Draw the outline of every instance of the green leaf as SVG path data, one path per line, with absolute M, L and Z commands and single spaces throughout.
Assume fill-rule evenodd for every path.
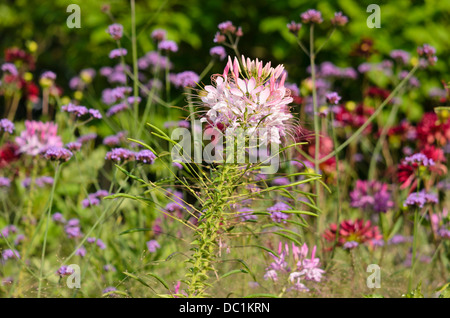
M 146 275 L 154 277 L 156 279 L 169 291 L 170 291 L 168 284 L 159 276 L 155 274 L 151 273 L 149 273 Z
M 249 272 L 243 269 L 235 269 L 237 270 L 232 270 L 222 275 L 220 278 L 221 279 L 225 278 L 229 276 L 237 273 L 241 273 L 248 274 Z

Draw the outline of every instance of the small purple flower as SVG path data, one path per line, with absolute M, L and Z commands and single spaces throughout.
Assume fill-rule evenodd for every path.
M 86 241 L 91 244 L 94 243 L 95 243 L 96 239 L 95 237 L 88 237 Z
M 359 243 L 355 241 L 350 241 L 346 242 L 343 246 L 344 249 L 348 249 L 349 250 L 355 248 L 359 245 Z
M 65 223 L 66 221 L 62 214 L 63 213 L 57 212 L 53 214 L 52 218 L 54 222 L 61 223 Z
M 86 251 L 85 247 L 82 246 L 76 250 L 75 255 L 82 257 L 85 257 L 86 253 Z
M 97 138 L 97 134 L 93 133 L 88 133 L 90 134 L 86 134 L 79 137 L 77 141 L 83 144 L 91 140 L 93 140 Z
M 142 102 L 141 101 L 141 97 L 137 96 L 136 97 L 134 96 L 130 96 L 127 98 L 127 102 L 131 105 L 135 103 L 135 101 L 138 103 Z
M 179 88 L 182 87 L 195 87 L 199 81 L 199 75 L 196 73 L 192 71 L 183 71 L 185 72 L 178 73 L 171 77 L 171 81 L 175 86 Z
M 5 177 L 0 177 L 0 187 L 5 187 L 9 188 L 11 183 L 10 179 Z
M 107 34 L 108 32 L 114 40 L 118 40 L 122 37 L 123 33 L 123 27 L 121 24 L 115 23 L 116 24 L 109 25 L 107 30 Z
M 271 219 L 276 223 L 286 223 L 286 221 L 289 217 L 289 215 L 282 212 L 276 211 L 271 213 Z
M 159 243 L 155 240 L 151 240 L 146 243 L 147 245 L 147 249 L 148 247 L 149 252 L 153 253 L 157 251 L 160 247 Z
M 74 273 L 74 269 L 72 267 L 63 265 L 58 269 L 56 273 L 61 276 L 66 276 L 70 275 Z
M 2 256 L 3 260 L 14 259 L 20 259 L 20 255 L 18 251 L 16 250 L 7 249 L 2 252 Z
M 434 166 L 435 164 L 433 160 L 434 159 L 429 158 L 425 155 L 421 153 L 417 153 L 405 158 L 404 161 L 407 163 L 411 164 L 415 164 L 425 166 Z
M 106 249 L 106 245 L 101 239 L 97 239 L 96 244 L 99 248 L 103 250 Z
M 81 117 L 87 114 L 88 114 L 88 110 L 85 106 L 75 105 L 70 103 L 70 104 L 62 106 L 60 110 L 75 114 L 77 117 Z
M 81 231 L 80 227 L 76 226 L 66 226 L 65 229 L 66 235 L 67 233 L 68 238 L 79 238 L 83 236 L 82 232 Z
M 315 23 L 319 24 L 323 22 L 321 12 L 313 9 L 310 9 L 300 15 L 301 18 L 303 23 Z
M 212 57 L 216 57 L 220 59 L 220 60 L 224 60 L 226 58 L 227 54 L 225 48 L 222 46 L 215 46 L 211 48 L 209 52 Z
M 249 208 L 242 208 L 237 211 L 240 218 L 242 222 L 244 222 L 250 220 L 256 220 L 257 218 L 257 216 L 253 214 L 254 210 Z
M 417 51 L 419 55 L 419 56 L 423 56 L 426 57 L 426 62 L 427 60 L 428 64 L 433 65 L 437 62 L 437 58 L 435 54 L 436 54 L 436 49 L 433 47 L 427 44 L 425 44 L 421 47 L 418 47 Z
M 178 51 L 178 47 L 176 43 L 174 41 L 168 40 L 164 40 L 158 43 L 158 49 L 165 51 L 176 52 Z
M 56 74 L 54 72 L 50 71 L 46 71 L 41 75 L 40 79 L 43 79 L 52 81 L 56 80 Z
M 391 198 L 391 194 L 388 189 L 388 185 L 377 181 L 368 181 L 358 180 L 354 189 L 350 192 L 351 206 L 365 210 L 377 212 L 386 212 L 390 209 L 394 207 L 394 203 Z
M 106 154 L 105 159 L 107 160 L 111 160 L 117 163 L 120 163 L 124 161 L 129 161 L 135 160 L 135 158 L 136 154 L 132 151 L 127 149 L 121 148 L 115 148 Z
M 396 50 L 391 51 L 390 56 L 391 58 L 400 62 L 405 65 L 407 65 L 410 59 L 410 54 L 407 52 L 403 50 L 398 49 Z
M 291 21 L 288 25 L 287 23 L 287 28 L 288 28 L 290 32 L 296 36 L 297 36 L 302 26 L 302 24 L 300 23 L 296 23 L 295 21 Z
M 16 67 L 13 63 L 4 63 L 1 68 L 2 71 L 8 73 L 13 76 L 17 76 L 18 75 L 18 71 Z
M 407 198 L 404 203 L 404 207 L 409 206 L 417 206 L 421 209 L 425 204 L 430 203 L 438 203 L 438 197 L 434 194 L 429 193 L 425 193 L 423 190 L 419 192 L 414 192 L 410 194 Z
M 119 145 L 123 138 L 124 138 L 126 134 L 127 133 L 123 131 L 121 132 L 120 132 L 115 135 L 108 136 L 104 138 L 103 143 L 104 144 L 108 146 L 115 146 Z
M 128 55 L 127 54 L 127 50 L 123 48 L 119 48 L 117 49 L 113 49 L 109 54 L 109 58 L 112 59 L 124 56 Z
M 156 41 L 156 42 L 160 42 L 166 39 L 167 31 L 163 29 L 155 29 L 151 34 L 152 39 Z
M 13 225 L 9 225 L 2 229 L 2 230 L 0 234 L 4 237 L 6 238 L 11 234 L 13 234 L 17 232 L 17 228 Z
M 154 161 L 156 157 L 151 150 L 141 150 L 135 154 L 135 157 L 136 161 L 147 164 L 153 164 Z
M 106 113 L 107 117 L 110 117 L 129 108 L 128 104 L 121 102 L 123 103 L 120 103 L 110 107 Z
M 15 128 L 15 125 L 9 120 L 5 118 L 0 120 L 0 129 L 11 134 L 12 134 Z
M 53 161 L 67 162 L 73 155 L 73 154 L 70 150 L 60 147 L 51 147 L 45 152 L 44 157 L 45 159 Z
M 94 109 L 89 109 L 89 111 L 88 111 L 91 116 L 96 119 L 102 119 L 102 115 L 101 114 L 98 110 Z
M 328 103 L 337 105 L 341 99 L 341 98 L 336 92 L 332 92 L 327 94 L 326 93 L 326 98 L 328 102 Z

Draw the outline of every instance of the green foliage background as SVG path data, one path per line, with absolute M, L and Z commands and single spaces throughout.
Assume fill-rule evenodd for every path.
M 287 31 L 286 24 L 292 20 L 300 22 L 299 14 L 312 7 L 322 11 L 325 21 L 318 43 L 325 40 L 327 23 L 336 11 L 341 11 L 350 18 L 349 26 L 336 32 L 318 59 L 319 63 L 328 60 L 340 66 L 358 66 L 365 59 L 348 56 L 353 46 L 363 38 L 369 37 L 374 40 L 374 47 L 379 54 L 374 59 L 380 59 L 394 49 L 401 49 L 414 53 L 418 45 L 428 43 L 436 48 L 439 61 L 430 74 L 433 79 L 421 87 L 424 93 L 431 87 L 440 86 L 440 80 L 448 80 L 450 56 L 450 0 L 439 0 L 417 1 L 411 0 L 381 1 L 367 0 L 363 1 L 349 0 L 326 1 L 278 0 L 245 1 L 233 0 L 217 0 L 213 1 L 193 0 L 136 0 L 138 39 L 140 56 L 154 47 L 149 35 L 154 28 L 168 29 L 168 38 L 179 43 L 180 49 L 173 57 L 176 72 L 187 70 L 200 72 L 208 62 L 209 49 L 214 46 L 213 39 L 218 23 L 228 20 L 243 28 L 244 36 L 240 44 L 240 52 L 250 57 L 284 64 L 290 75 L 289 81 L 298 82 L 306 76 L 307 59 L 295 43 L 295 38 Z M 0 6 L 0 41 L 2 49 L 12 46 L 23 47 L 26 40 L 35 40 L 39 45 L 39 68 L 56 71 L 60 79 L 68 80 L 83 68 L 92 67 L 97 68 L 112 64 L 107 57 L 109 51 L 116 46 L 104 29 L 111 23 L 111 18 L 100 9 L 109 4 L 113 18 L 124 25 L 126 33 L 130 31 L 130 2 L 125 0 L 104 1 L 100 0 L 2 0 Z M 67 6 L 73 2 L 81 6 L 81 29 L 69 29 L 65 24 L 70 13 L 66 13 Z M 369 29 L 366 24 L 367 17 L 372 13 L 365 12 L 370 3 L 378 4 L 381 9 L 381 28 Z M 216 65 L 212 71 L 220 71 L 223 65 Z M 129 47 L 129 40 L 125 38 L 123 45 Z

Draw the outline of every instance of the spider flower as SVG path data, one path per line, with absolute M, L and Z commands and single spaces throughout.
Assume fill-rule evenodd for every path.
M 232 134 L 238 127 L 251 134 L 258 128 L 265 128 L 270 135 L 270 142 L 281 144 L 281 139 L 289 133 L 289 123 L 293 116 L 290 114 L 288 106 L 293 100 L 288 89 L 284 86 L 286 74 L 282 65 L 272 68 L 270 62 L 264 65 L 262 61 L 249 59 L 242 56 L 242 70 L 236 57 L 233 62 L 230 57 L 222 75 L 216 75 L 211 85 L 204 86 L 204 91 L 200 91 L 201 103 L 207 110 L 201 121 L 221 130 L 225 128 Z
M 35 156 L 41 153 L 46 151 L 49 147 L 62 147 L 63 145 L 61 139 L 57 134 L 57 124 L 51 122 L 25 121 L 25 129 L 20 136 L 16 137 L 15 141 L 19 147 L 19 153 L 24 153 L 28 155 Z

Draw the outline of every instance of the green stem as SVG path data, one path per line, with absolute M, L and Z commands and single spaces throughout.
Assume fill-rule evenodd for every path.
M 412 292 L 413 275 L 416 258 L 417 246 L 417 240 L 419 221 L 419 209 L 417 208 L 415 209 L 414 220 L 413 241 L 412 257 L 410 274 L 408 288 L 408 293 Z
M 37 297 L 40 298 L 42 289 L 43 273 L 44 261 L 47 241 L 48 231 L 50 221 L 50 217 L 52 208 L 53 200 L 56 187 L 57 179 L 59 174 L 60 168 L 60 163 L 58 162 L 55 169 L 54 181 L 52 187 L 52 189 L 50 195 L 50 199 L 49 206 L 47 212 L 46 226 L 45 230 L 41 259 L 39 278 L 38 294 Z

